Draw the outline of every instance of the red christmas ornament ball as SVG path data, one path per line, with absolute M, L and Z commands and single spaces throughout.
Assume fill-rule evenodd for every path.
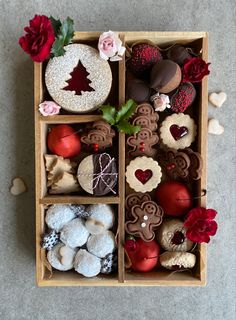
M 141 272 L 148 272 L 152 270 L 157 264 L 160 252 L 160 247 L 155 240 L 149 241 L 151 242 L 146 242 L 140 238 L 141 239 L 135 240 L 127 240 L 126 245 L 125 243 L 125 248 L 130 259 L 132 264 L 132 268 L 134 271 Z M 130 241 L 134 241 L 134 246 L 130 246 Z
M 51 153 L 61 156 L 65 158 L 71 158 L 79 154 L 81 150 L 81 144 L 79 135 L 76 132 L 71 126 L 62 124 L 64 125 L 59 125 L 52 128 L 47 137 L 47 146 Z
M 132 51 L 131 58 L 128 62 L 129 70 L 137 76 L 142 76 L 143 73 L 151 69 L 153 65 L 154 65 L 161 60 L 162 60 L 162 56 L 158 48 L 152 45 L 145 43 L 141 43 L 133 46 Z
M 157 202 L 163 209 L 165 213 L 166 214 L 172 216 L 180 216 L 186 214 L 193 206 L 193 200 L 192 195 L 187 187 L 187 186 L 182 183 L 175 181 L 169 181 L 167 182 L 161 183 L 157 188 L 156 192 L 156 196 Z

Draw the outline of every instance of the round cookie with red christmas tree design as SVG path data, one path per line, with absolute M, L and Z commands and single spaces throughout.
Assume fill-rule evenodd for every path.
M 45 75 L 45 82 L 49 93 L 54 100 L 63 108 L 68 111 L 75 113 L 85 113 L 97 109 L 107 98 L 110 92 L 112 81 L 112 75 L 110 66 L 108 62 L 100 58 L 98 51 L 90 46 L 82 44 L 72 44 L 65 47 L 66 53 L 62 56 L 50 59 L 46 68 Z

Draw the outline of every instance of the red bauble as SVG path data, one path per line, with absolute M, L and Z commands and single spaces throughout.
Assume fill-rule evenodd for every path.
M 71 126 L 67 125 L 59 125 L 52 128 L 48 135 L 47 140 L 48 149 L 49 149 L 51 153 L 61 156 L 65 158 L 71 158 L 79 154 L 81 150 L 81 147 L 80 138 L 76 132 Z
M 135 243 L 134 249 L 129 246 L 125 246 L 125 248 L 130 259 L 132 264 L 132 268 L 134 271 L 141 272 L 148 272 L 152 270 L 156 265 L 157 264 L 160 252 L 160 248 L 156 241 L 155 240 L 149 241 L 151 242 L 146 242 L 140 238 L 136 242 L 134 239 Z M 130 241 L 132 240 L 127 240 Z
M 163 209 L 165 213 L 166 214 L 172 216 L 180 216 L 186 214 L 193 206 L 193 199 L 191 194 L 188 188 L 182 183 L 175 181 L 169 181 L 161 184 L 157 187 L 156 194 L 157 202 Z

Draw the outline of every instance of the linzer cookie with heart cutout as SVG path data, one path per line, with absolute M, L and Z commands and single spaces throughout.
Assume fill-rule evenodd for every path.
M 141 237 L 144 241 L 152 241 L 155 237 L 154 229 L 156 229 L 162 222 L 164 212 L 162 208 L 158 206 L 155 202 L 151 201 L 147 201 L 145 202 L 144 202 L 140 205 L 136 205 L 131 209 L 131 213 L 134 219 L 135 220 L 126 222 L 125 227 L 126 230 L 129 234 Z
M 185 114 L 180 113 L 178 114 L 173 114 L 167 117 L 162 123 L 160 130 L 160 136 L 162 143 L 170 148 L 177 149 L 183 149 L 190 146 L 194 142 L 197 132 L 197 127 L 194 121 L 190 116 Z
M 130 187 L 136 191 L 136 192 L 140 192 L 144 193 L 152 191 L 160 183 L 162 174 L 161 169 L 157 161 L 155 161 L 151 158 L 143 156 L 142 157 L 138 157 L 131 161 L 129 165 L 127 166 L 126 171 L 126 180 Z

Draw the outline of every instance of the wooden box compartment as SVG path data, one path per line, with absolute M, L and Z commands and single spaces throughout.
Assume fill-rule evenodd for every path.
M 86 115 L 77 115 L 64 112 L 57 116 L 45 117 L 40 116 L 38 109 L 38 104 L 46 99 L 50 99 L 44 83 L 44 75 L 45 65 L 35 63 L 35 150 L 36 202 L 36 265 L 37 285 L 42 286 L 112 286 L 116 285 L 123 286 L 138 286 L 147 285 L 156 286 L 160 285 L 165 286 L 206 285 L 206 245 L 198 245 L 196 249 L 197 257 L 197 264 L 192 273 L 186 272 L 171 273 L 158 267 L 153 271 L 145 274 L 125 271 L 123 243 L 125 239 L 125 232 L 124 228 L 125 218 L 125 135 L 119 132 L 115 151 L 116 149 L 119 176 L 117 194 L 100 197 L 90 196 L 84 193 L 66 196 L 62 195 L 49 195 L 46 186 L 46 175 L 43 156 L 46 152 L 46 136 L 48 127 L 58 124 L 71 124 L 78 126 L 100 119 L 100 115 L 96 112 Z M 76 203 L 81 204 L 104 203 L 112 204 L 117 207 L 118 231 L 117 243 L 118 251 L 118 273 L 110 276 L 100 275 L 91 279 L 83 277 L 75 272 L 67 272 L 53 271 L 53 276 L 49 279 L 45 262 L 45 251 L 40 246 L 41 236 L 45 227 L 44 222 L 45 206 L 55 203 Z M 141 40 L 149 40 L 155 43 L 161 48 L 165 48 L 175 43 L 189 45 L 201 51 L 203 60 L 208 60 L 208 35 L 204 32 L 121 32 L 120 37 L 124 43 L 130 45 Z M 207 77 L 205 77 L 197 89 L 198 93 L 198 99 L 195 103 L 199 111 L 191 115 L 198 126 L 198 134 L 195 148 L 202 156 L 204 164 L 202 177 L 194 185 L 195 194 L 199 197 L 206 186 L 206 157 L 207 135 L 207 110 L 208 98 Z M 121 62 L 112 63 L 113 83 L 111 93 L 107 100 L 110 104 L 119 105 L 125 101 L 125 63 L 124 58 Z M 100 33 L 94 32 L 76 32 L 74 42 L 86 43 L 96 47 L 97 41 Z M 197 205 L 206 206 L 206 196 L 197 201 Z

